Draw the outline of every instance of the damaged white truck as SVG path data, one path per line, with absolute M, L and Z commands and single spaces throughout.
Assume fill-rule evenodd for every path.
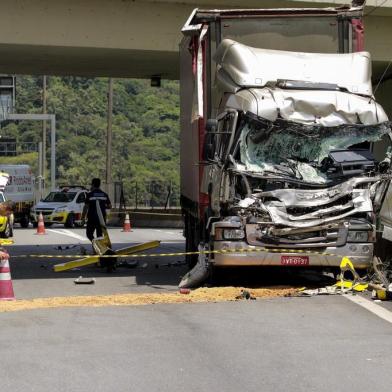
M 362 8 L 343 7 L 333 9 L 195 10 L 182 30 L 184 37 L 180 46 L 181 60 L 181 202 L 185 223 L 186 251 L 190 252 L 205 251 L 200 255 L 187 255 L 191 270 L 180 283 L 180 287 L 195 287 L 206 279 L 212 267 L 229 266 L 278 266 L 334 269 L 339 267 L 343 256 L 349 256 L 357 270 L 368 268 L 373 259 L 380 214 L 390 181 L 391 149 L 391 128 L 383 108 L 376 102 L 372 90 L 370 53 L 363 51 Z

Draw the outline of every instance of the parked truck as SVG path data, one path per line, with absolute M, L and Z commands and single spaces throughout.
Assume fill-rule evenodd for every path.
M 22 227 L 26 228 L 29 224 L 30 210 L 34 203 L 35 198 L 34 193 L 34 177 L 31 169 L 29 165 L 21 164 L 0 164 L 0 171 L 7 173 L 9 176 L 9 180 L 5 187 L 4 192 L 6 199 L 13 202 L 13 211 L 15 223 L 19 223 Z
M 391 131 L 387 116 L 373 96 L 371 77 L 371 56 L 364 49 L 362 7 L 312 9 L 194 10 L 182 30 L 184 37 L 180 46 L 181 72 L 181 202 L 185 225 L 186 251 L 202 253 L 186 256 L 191 270 L 180 283 L 182 287 L 196 286 L 206 278 L 213 267 L 230 266 L 275 266 L 338 269 L 343 256 L 349 256 L 357 269 L 367 269 L 373 260 L 378 216 L 390 182 L 391 144 Z

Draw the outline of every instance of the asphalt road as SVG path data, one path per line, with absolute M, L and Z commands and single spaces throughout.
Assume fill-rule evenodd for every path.
M 309 298 L 280 298 L 226 303 L 178 304 L 91 308 L 62 308 L 0 313 L 1 330 L 0 337 L 1 356 L 0 377 L 3 391 L 75 392 L 102 391 L 168 391 L 172 392 L 193 391 L 299 392 L 310 391 L 324 392 L 348 390 L 390 392 L 392 385 L 392 346 L 391 331 L 392 315 L 390 303 L 377 304 L 367 301 L 370 311 L 361 306 L 362 296 L 353 297 L 356 303 L 342 296 L 320 296 Z M 55 274 L 50 268 L 56 261 L 33 258 L 26 259 L 11 258 L 11 266 L 15 293 L 18 298 L 116 293 L 139 291 L 174 291 L 182 274 L 187 270 L 184 266 L 164 267 L 163 263 L 178 261 L 175 257 L 159 260 L 152 258 L 140 259 L 137 268 L 121 268 L 110 275 L 95 267 Z M 81 230 L 64 231 L 59 226 L 45 236 L 35 236 L 33 230 L 15 230 L 15 244 L 9 250 L 11 255 L 80 252 L 79 245 L 90 247 Z M 132 233 L 123 233 L 115 227 L 109 233 L 115 247 L 156 239 L 163 241 L 158 251 L 181 251 L 185 247 L 180 230 L 135 229 Z M 329 283 L 312 274 L 285 274 L 275 276 L 258 272 L 227 277 L 223 274 L 218 284 L 252 285 Z M 93 276 L 98 280 L 95 285 L 76 286 L 73 281 L 78 275 Z
M 147 258 L 137 259 L 138 265 L 133 268 L 119 267 L 114 273 L 108 274 L 105 269 L 101 269 L 95 266 L 83 267 L 75 270 L 62 272 L 53 272 L 53 265 L 64 262 L 70 259 L 50 259 L 40 258 L 33 256 L 40 254 L 56 254 L 61 255 L 80 254 L 82 246 L 87 252 L 92 253 L 91 243 L 85 238 L 85 229 L 75 229 L 69 230 L 60 226 L 46 229 L 46 235 L 35 235 L 36 229 L 15 229 L 14 234 L 15 245 L 8 247 L 11 258 L 10 264 L 15 294 L 18 299 L 59 296 L 127 293 L 131 291 L 176 290 L 180 280 L 187 270 L 184 265 L 165 267 L 164 263 L 183 262 L 184 257 L 155 258 Z M 129 233 L 122 232 L 120 228 L 110 228 L 109 233 L 114 249 L 154 240 L 160 240 L 161 244 L 158 248 L 147 251 L 147 253 L 182 252 L 184 248 L 184 240 L 181 229 L 135 229 Z M 93 277 L 97 280 L 95 285 L 74 285 L 74 279 L 82 275 L 84 277 Z M 32 256 L 28 258 L 16 258 L 23 254 Z
M 2 358 L 0 372 L 2 390 L 15 392 L 36 391 L 48 392 L 151 391 L 173 392 L 194 391 L 300 392 L 309 391 L 325 392 L 346 390 L 390 392 L 392 383 L 392 353 L 391 324 L 378 318 L 342 297 L 315 297 L 203 304 L 153 305 L 134 307 L 125 307 L 54 309 L 1 314 L 2 331 L 0 337 Z

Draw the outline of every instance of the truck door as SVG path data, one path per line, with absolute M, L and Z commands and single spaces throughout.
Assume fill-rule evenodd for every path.
M 208 179 L 208 184 L 206 184 L 206 188 L 210 197 L 211 208 L 215 214 L 219 214 L 220 206 L 220 200 L 224 200 L 227 195 L 226 194 L 229 188 L 225 182 L 224 169 L 233 133 L 235 130 L 237 115 L 233 112 L 228 112 L 219 116 L 218 126 L 213 138 L 214 142 L 214 156 L 213 163 L 206 168 L 207 172 L 205 178 Z

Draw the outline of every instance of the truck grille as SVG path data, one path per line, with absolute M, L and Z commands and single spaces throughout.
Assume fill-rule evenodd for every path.
M 309 248 L 322 248 L 334 246 L 344 246 L 346 243 L 348 231 L 348 226 L 341 224 L 339 227 L 327 228 L 320 230 L 309 231 L 305 233 L 291 234 L 284 235 L 284 234 L 278 236 L 264 233 L 263 228 L 256 225 L 247 225 L 247 241 L 250 245 L 254 246 L 290 248 L 308 249 Z
M 39 209 L 41 210 L 36 210 L 36 212 L 37 216 L 38 214 L 42 213 L 43 216 L 48 215 L 52 214 L 52 213 L 54 209 Z

